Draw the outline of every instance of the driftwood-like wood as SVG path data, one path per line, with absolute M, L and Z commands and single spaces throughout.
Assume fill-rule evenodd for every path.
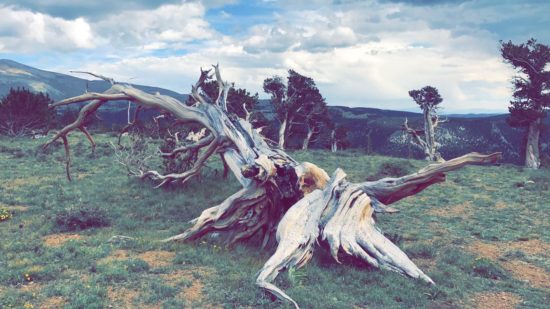
M 89 92 L 52 104 L 52 108 L 80 102 L 90 101 L 81 110 L 76 120 L 59 131 L 44 147 L 59 139 L 65 144 L 67 176 L 70 180 L 70 146 L 67 139 L 69 133 L 79 128 L 95 146 L 91 136 L 84 127 L 85 120 L 97 111 L 105 102 L 123 100 L 137 104 L 139 109 L 155 108 L 166 114 L 171 114 L 175 121 L 183 123 L 191 122 L 201 124 L 207 131 L 207 135 L 193 144 L 183 146 L 161 156 L 173 158 L 187 151 L 200 151 L 200 155 L 194 166 L 186 172 L 163 175 L 157 171 L 138 170 L 133 173 L 141 179 L 152 179 L 159 186 L 169 183 L 183 183 L 198 175 L 206 160 L 214 154 L 219 153 L 225 164 L 242 186 L 240 190 L 219 204 L 203 211 L 199 217 L 191 221 L 192 226 L 181 234 L 165 239 L 165 241 L 194 240 L 212 232 L 223 232 L 228 245 L 261 233 L 264 247 L 274 235 L 278 243 L 276 251 L 260 271 L 256 281 L 258 285 L 282 299 L 288 300 L 298 307 L 295 301 L 272 283 L 281 270 L 305 265 L 312 255 L 317 241 L 328 242 L 332 256 L 338 261 L 338 252 L 355 256 L 374 266 L 433 283 L 406 255 L 377 229 L 372 214 L 376 212 L 389 213 L 398 211 L 388 205 L 421 191 L 433 184 L 444 181 L 445 173 L 459 168 L 465 165 L 494 162 L 500 158 L 500 153 L 485 155 L 473 153 L 442 163 L 430 165 L 411 175 L 355 184 L 348 181 L 344 172 L 338 168 L 331 177 L 322 169 L 314 164 L 306 162 L 298 163 L 282 150 L 268 146 L 263 137 L 245 120 L 229 114 L 226 101 L 230 83 L 223 81 L 217 64 L 213 69 L 220 89 L 217 100 L 210 102 L 200 94 L 201 87 L 210 76 L 210 71 L 202 70 L 198 81 L 192 88 L 192 95 L 196 103 L 190 107 L 171 97 L 158 94 L 150 94 L 100 75 L 92 74 L 111 83 L 113 87 L 102 93 Z

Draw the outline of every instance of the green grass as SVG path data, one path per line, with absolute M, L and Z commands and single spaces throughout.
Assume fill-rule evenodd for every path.
M 104 308 L 110 305 L 159 308 L 203 307 L 208 304 L 228 308 L 244 307 L 291 308 L 288 304 L 275 300 L 254 286 L 255 275 L 274 250 L 258 250 L 258 239 L 227 249 L 215 238 L 206 237 L 193 243 L 161 243 L 157 240 L 182 232 L 202 210 L 218 203 L 239 189 L 235 180 L 221 180 L 219 162 L 214 158 L 200 181 L 192 180 L 182 188 L 153 189 L 151 184 L 127 177 L 123 167 L 114 162 L 112 151 L 108 143 L 113 137 L 99 136 L 97 154 L 92 156 L 84 139 L 76 134 L 70 138 L 73 149 L 73 183 L 65 180 L 62 147 L 56 146 L 45 155 L 38 150 L 40 140 L 0 138 L 0 209 L 8 209 L 11 218 L 0 222 L 0 308 L 40 307 L 53 299 L 60 299 L 66 308 Z M 323 247 L 317 248 L 314 258 L 305 268 L 281 274 L 276 282 L 304 308 L 448 308 L 468 306 L 476 293 L 505 291 L 518 295 L 522 300 L 520 307 L 543 308 L 548 304 L 548 289 L 520 280 L 503 266 L 509 260 L 522 260 L 550 274 L 550 255 L 517 249 L 505 250 L 497 260 L 466 249 L 473 243 L 480 242 L 498 245 L 535 240 L 550 244 L 550 222 L 546 219 L 550 206 L 550 170 L 528 171 L 516 166 L 485 166 L 470 166 L 448 175 L 446 182 L 395 204 L 402 211 L 393 215 L 378 215 L 376 219 L 381 229 L 418 263 L 438 285 L 433 287 L 388 271 L 381 271 L 351 260 L 337 265 Z M 375 175 L 382 175 L 381 166 L 422 167 L 426 162 L 365 155 L 352 151 L 335 154 L 321 151 L 301 152 L 291 153 L 297 160 L 313 162 L 331 173 L 337 167 L 343 168 L 352 181 L 359 182 Z M 71 228 L 70 224 L 60 228 L 58 219 L 70 217 L 76 209 L 92 209 L 91 217 L 104 219 L 108 224 Z M 44 237 L 62 232 L 80 235 L 58 246 L 47 245 Z M 153 252 L 164 252 L 164 264 L 156 265 L 146 255 Z M 132 238 L 112 241 L 112 235 L 124 235 Z

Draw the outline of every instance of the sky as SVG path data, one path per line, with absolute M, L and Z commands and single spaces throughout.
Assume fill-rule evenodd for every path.
M 69 74 L 69 70 L 86 70 L 112 77 L 120 81 L 161 87 L 187 94 L 198 77 L 200 69 L 219 62 L 223 78 L 264 98 L 270 97 L 262 90 L 263 80 L 274 75 L 285 77 L 289 68 L 313 78 L 328 104 L 414 111 L 417 107 L 408 95 L 408 91 L 430 85 L 437 88 L 444 100 L 442 106 L 445 112 L 505 112 L 511 97 L 514 70 L 500 57 L 499 40 L 521 43 L 533 37 L 543 44 L 550 44 L 550 1 L 523 1 L 493 0 L 489 1 L 427 0 L 394 1 L 326 0 L 204 0 L 200 1 L 162 0 L 151 1 L 73 0 L 0 0 L 0 57 L 13 60 L 42 69 Z

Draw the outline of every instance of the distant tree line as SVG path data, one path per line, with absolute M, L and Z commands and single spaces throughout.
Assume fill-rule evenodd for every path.
M 275 121 L 269 120 L 259 109 L 259 93 L 252 94 L 245 89 L 232 87 L 228 90 L 227 103 L 230 114 L 248 121 L 267 138 L 283 149 L 289 147 L 299 148 L 306 150 L 313 144 L 320 148 L 327 148 L 335 151 L 349 147 L 348 132 L 344 126 L 337 126 L 330 117 L 326 101 L 312 78 L 290 69 L 286 78 L 279 76 L 272 76 L 263 80 L 263 91 L 268 94 L 275 113 Z M 509 108 L 510 113 L 507 122 L 510 126 L 525 129 L 523 148 L 526 167 L 537 169 L 541 166 L 540 139 L 543 119 L 550 107 L 550 47 L 531 39 L 524 43 L 500 42 L 500 52 L 505 62 L 511 65 L 516 71 L 516 75 L 512 77 L 513 95 Z M 37 132 L 45 132 L 60 123 L 65 124 L 72 122 L 77 113 L 67 110 L 59 118 L 47 107 L 52 101 L 47 94 L 35 93 L 23 88 L 10 89 L 8 94 L 0 100 L 0 134 L 12 136 L 28 135 Z M 438 114 L 438 109 L 443 100 L 437 88 L 429 85 L 419 89 L 409 91 L 409 95 L 421 109 L 424 121 L 424 127 L 420 129 L 411 128 L 406 119 L 401 129 L 410 137 L 409 141 L 423 151 L 425 158 L 431 161 L 443 161 L 438 149 L 440 145 L 436 140 L 436 130 L 442 121 Z M 222 91 L 215 80 L 208 78 L 201 89 L 201 95 L 211 102 Z M 172 136 L 176 128 L 163 127 L 155 117 L 155 122 L 141 127 L 157 128 L 157 137 L 163 136 L 168 132 Z M 135 124 L 129 122 L 128 128 L 132 125 L 140 127 L 136 113 Z M 187 132 L 192 131 L 192 126 L 187 126 Z M 192 95 L 187 103 L 192 105 Z

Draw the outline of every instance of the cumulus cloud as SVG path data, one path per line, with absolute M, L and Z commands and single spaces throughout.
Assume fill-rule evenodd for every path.
M 204 18 L 205 8 L 200 2 L 183 2 L 178 4 L 169 4 L 163 5 L 153 10 L 131 10 L 115 14 L 108 15 L 103 19 L 94 24 L 95 30 L 109 40 L 110 44 L 118 48 L 134 48 L 149 50 L 172 48 L 181 48 L 185 44 L 197 40 L 203 40 L 213 38 L 215 33 Z
M 0 7 L 0 30 L 0 51 L 7 52 L 27 52 L 36 51 L 36 49 L 55 49 L 59 50 L 86 49 L 95 47 L 97 42 L 94 37 L 90 24 L 83 18 L 78 18 L 71 20 L 67 20 L 53 17 L 40 13 L 35 13 L 28 11 L 18 10 L 11 7 Z
M 501 61 L 498 49 L 498 39 L 521 41 L 533 35 L 543 41 L 549 37 L 548 19 L 541 18 L 541 12 L 550 5 L 531 2 L 503 1 L 497 6 L 488 1 L 448 1 L 435 5 L 422 1 L 291 0 L 245 2 L 237 3 L 233 0 L 175 1 L 130 1 L 124 8 L 116 1 L 108 8 L 91 14 L 92 8 L 83 8 L 80 14 L 53 13 L 54 3 L 70 2 L 47 0 L 34 2 L 22 0 L 18 7 L 27 7 L 27 11 L 11 7 L 3 7 L 0 14 L 7 17 L 0 21 L 0 51 L 56 50 L 60 51 L 75 50 L 79 53 L 63 53 L 67 58 L 72 57 L 70 69 L 86 69 L 109 75 L 123 81 L 136 77 L 132 82 L 159 86 L 186 93 L 199 74 L 197 69 L 217 62 L 221 64 L 225 78 L 264 97 L 261 87 L 263 79 L 276 74 L 284 76 L 289 68 L 313 77 L 331 105 L 373 106 L 382 108 L 411 109 L 415 107 L 408 96 L 407 91 L 431 84 L 441 91 L 448 112 L 476 107 L 504 111 L 510 96 L 509 78 L 514 72 Z M 231 24 L 231 19 L 247 19 L 246 28 L 234 33 L 221 28 Z M 235 6 L 223 7 L 228 4 L 235 4 L 243 11 L 235 11 Z M 49 5 L 43 12 L 37 4 Z M 80 60 L 84 50 L 89 56 Z M 55 68 L 63 67 L 62 63 L 56 63 Z M 524 25 L 525 19 L 533 22 Z M 55 66 L 47 63 L 44 68 Z

